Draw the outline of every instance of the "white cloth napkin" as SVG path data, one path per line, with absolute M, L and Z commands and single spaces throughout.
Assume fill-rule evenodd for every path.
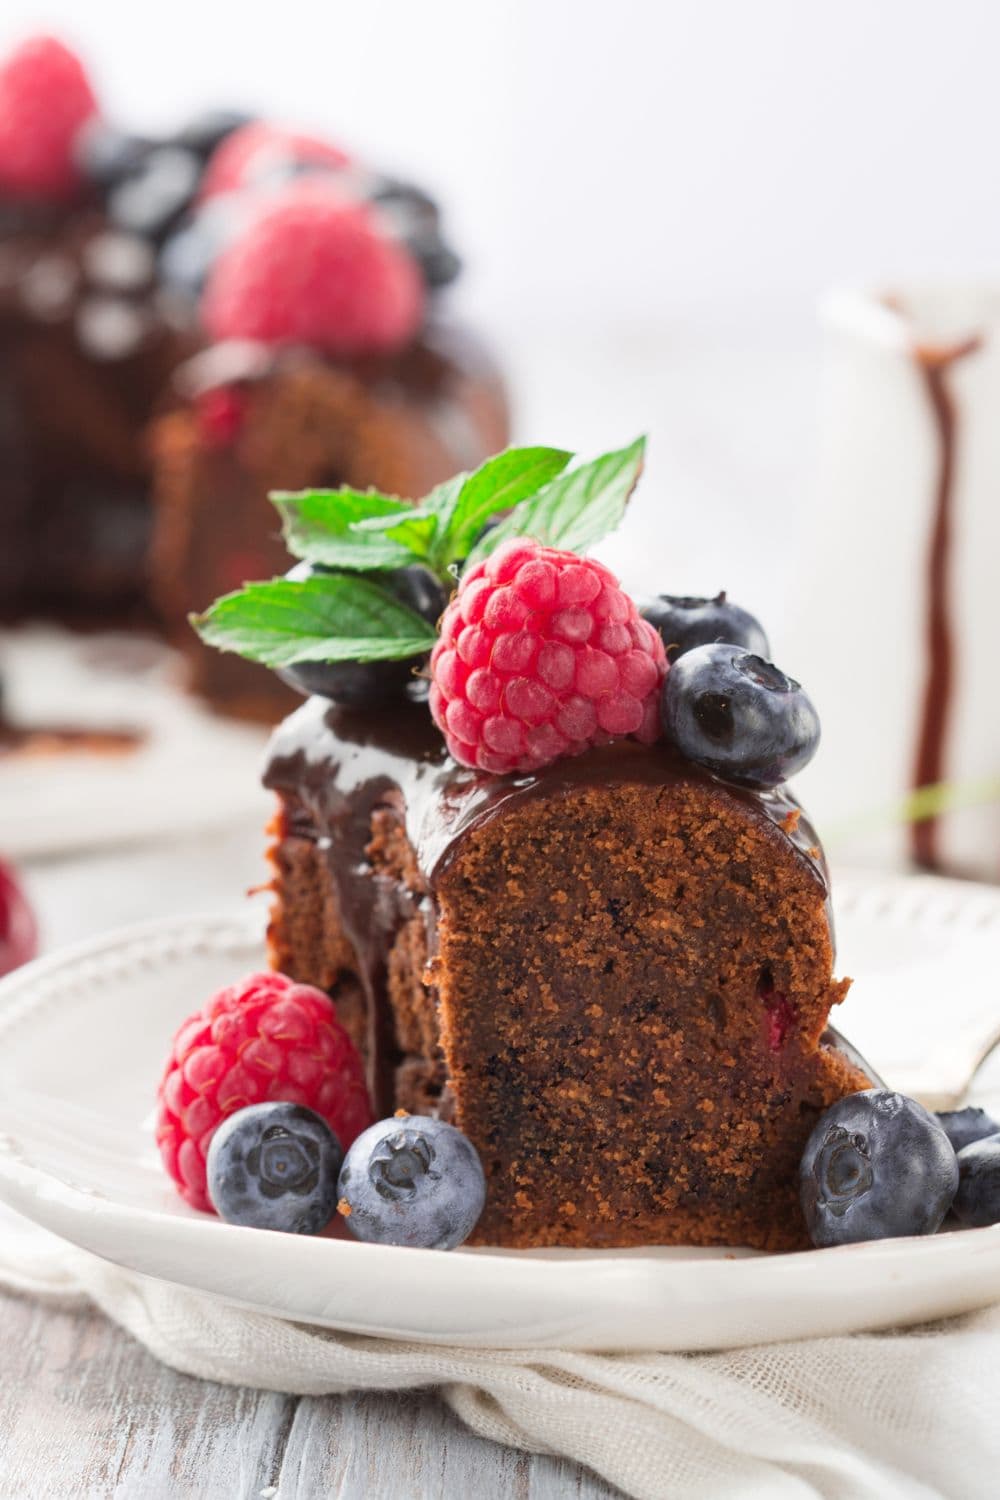
M 130 1273 L 64 1244 L 32 1226 L 5 1222 L 0 1254 L 0 1280 L 8 1289 L 70 1305 L 94 1304 L 171 1367 L 204 1379 L 298 1394 L 435 1387 L 461 1419 L 483 1437 L 531 1451 L 561 1454 L 584 1464 L 637 1500 L 917 1500 L 993 1500 L 1000 1491 L 1000 1307 L 917 1330 L 787 1343 L 707 1355 L 595 1355 L 556 1351 L 476 1351 L 338 1334 L 239 1309 L 218 1300 Z

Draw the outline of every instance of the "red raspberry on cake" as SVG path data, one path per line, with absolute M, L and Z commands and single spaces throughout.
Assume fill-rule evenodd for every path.
M 223 1119 L 245 1106 L 273 1101 L 301 1104 L 321 1115 L 335 1133 L 345 1151 L 373 1119 L 360 1056 L 338 1019 L 332 1001 L 324 992 L 275 972 L 257 973 L 219 992 L 177 1030 L 159 1089 L 156 1138 L 164 1165 L 184 1198 L 195 1208 L 212 1211 L 206 1192 L 206 1155 L 213 1133 Z
M 203 200 L 221 193 L 237 191 L 263 183 L 269 173 L 285 166 L 306 165 L 335 170 L 349 166 L 350 158 L 338 147 L 323 139 L 258 120 L 243 126 L 230 133 L 212 154 L 202 179 L 199 195 Z
M 667 666 L 662 640 L 609 570 L 598 562 L 523 539 L 513 539 L 467 573 L 441 621 L 440 638 L 431 655 L 430 709 L 456 761 L 494 774 L 535 769 L 610 739 L 634 734 L 648 744 L 658 737 L 658 695 Z
M 246 232 L 222 253 L 213 269 L 202 304 L 203 323 L 215 339 L 253 339 L 272 344 L 305 344 L 337 356 L 394 350 L 408 343 L 424 320 L 424 285 L 417 263 L 403 245 L 385 235 L 375 214 L 365 205 L 346 200 L 332 182 L 319 178 L 303 178 L 274 194 Z
M 72 197 L 82 181 L 74 159 L 73 144 L 81 126 L 96 113 L 97 105 L 91 85 L 78 58 L 54 37 L 38 36 L 25 41 L 11 53 L 0 68 L 0 189 L 15 196 L 57 199 Z

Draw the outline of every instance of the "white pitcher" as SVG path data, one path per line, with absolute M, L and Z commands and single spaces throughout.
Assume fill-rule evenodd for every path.
M 822 828 L 850 837 L 849 848 L 899 856 L 948 873 L 1000 880 L 1000 287 L 917 286 L 885 292 L 837 292 L 825 304 L 826 359 L 819 486 L 807 523 L 804 561 L 796 580 L 796 658 L 823 720 L 823 743 L 814 765 L 802 779 L 802 793 Z M 917 787 L 943 783 L 960 808 L 920 822 L 903 822 L 904 800 Z

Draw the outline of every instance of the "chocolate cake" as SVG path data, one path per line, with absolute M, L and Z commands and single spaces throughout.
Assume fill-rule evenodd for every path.
M 231 341 L 204 352 L 178 371 L 175 384 L 185 400 L 157 424 L 153 437 L 158 520 L 154 556 L 155 594 L 163 615 L 189 660 L 192 687 L 227 712 L 274 721 L 296 698 L 276 676 L 234 656 L 204 648 L 188 625 L 188 612 L 250 579 L 267 577 L 286 564 L 286 553 L 267 498 L 269 490 L 370 486 L 403 497 L 418 497 L 460 468 L 473 468 L 487 455 L 503 447 L 507 433 L 506 401 L 495 365 L 467 332 L 435 323 L 398 354 L 334 362 L 307 348 L 271 349 L 259 343 Z
M 173 369 L 195 346 L 194 329 L 181 311 L 175 318 L 156 298 L 154 253 L 143 241 L 115 230 L 96 206 L 43 225 L 26 218 L 0 238 L 0 617 L 7 621 L 40 614 L 79 624 L 149 619 L 150 467 L 142 433 Z
M 437 206 L 421 188 L 362 166 L 334 144 L 228 110 L 209 111 L 157 140 L 123 131 L 106 120 L 80 62 L 54 38 L 26 42 L 0 64 L 0 619 L 51 616 L 80 625 L 141 622 L 164 629 L 192 654 L 195 685 L 227 710 L 275 719 L 287 692 L 277 680 L 242 663 L 210 663 L 187 627 L 187 614 L 220 590 L 274 568 L 278 552 L 262 521 L 269 486 L 351 484 L 414 495 L 504 445 L 507 421 L 500 380 L 484 354 L 466 336 L 441 324 L 437 293 L 456 276 L 460 264 L 442 236 Z M 332 316 L 316 340 L 305 327 L 262 329 L 251 346 L 220 337 L 203 304 L 218 265 L 263 214 L 311 184 L 344 206 L 343 218 L 367 233 L 360 254 L 356 232 L 349 258 L 310 288 L 310 301 L 332 306 Z M 373 262 L 382 280 L 364 282 Z
M 829 1011 L 848 987 L 834 978 L 828 879 L 816 835 L 787 791 L 753 792 L 723 783 L 657 746 L 616 743 L 529 775 L 490 777 L 454 764 L 422 704 L 358 715 L 313 698 L 275 732 L 264 780 L 280 796 L 271 849 L 275 897 L 269 944 L 274 967 L 331 992 L 365 1057 L 377 1110 L 440 1111 L 470 1136 L 480 1152 L 490 1185 L 478 1241 L 504 1245 L 738 1244 L 783 1250 L 807 1244 L 797 1198 L 797 1164 L 810 1131 L 827 1105 L 871 1080 L 825 1033 Z

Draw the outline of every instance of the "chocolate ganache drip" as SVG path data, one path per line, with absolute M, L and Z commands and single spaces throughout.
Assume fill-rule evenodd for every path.
M 938 465 L 927 557 L 926 588 L 927 611 L 925 633 L 927 664 L 912 783 L 915 790 L 941 782 L 945 775 L 946 745 L 954 686 L 955 652 L 951 602 L 951 575 L 955 479 L 958 438 L 955 406 L 949 383 L 953 366 L 980 348 L 982 340 L 976 336 L 948 348 L 918 346 L 915 355 L 935 424 L 938 444 Z M 939 865 L 939 820 L 930 817 L 912 824 L 911 845 L 915 862 L 932 870 Z

